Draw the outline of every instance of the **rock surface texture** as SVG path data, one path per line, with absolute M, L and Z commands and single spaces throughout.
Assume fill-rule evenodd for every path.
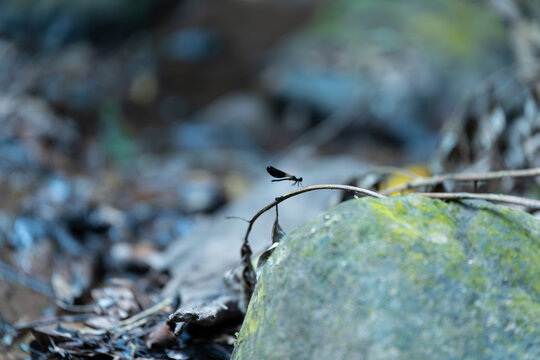
M 338 205 L 316 220 L 299 228 L 284 238 L 264 267 L 236 343 L 232 359 L 476 359 L 540 359 L 540 221 L 525 213 L 480 201 L 446 202 L 410 195 L 383 199 L 362 198 Z

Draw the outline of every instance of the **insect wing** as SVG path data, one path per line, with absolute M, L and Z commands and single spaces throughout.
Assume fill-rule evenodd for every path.
M 272 166 L 267 166 L 267 171 L 272 177 L 279 178 L 292 177 L 292 175 L 286 173 Z

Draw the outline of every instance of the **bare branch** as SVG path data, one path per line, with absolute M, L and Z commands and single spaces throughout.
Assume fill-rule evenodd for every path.
M 540 209 L 540 201 L 532 199 L 509 195 L 500 194 L 480 193 L 468 193 L 464 192 L 456 193 L 450 193 L 445 192 L 441 193 L 416 193 L 414 194 L 431 198 L 450 200 L 475 199 L 511 204 L 520 205 L 530 209 Z
M 504 178 L 509 177 L 515 178 L 522 177 L 529 177 L 540 176 L 540 168 L 530 168 L 532 169 L 514 170 L 509 170 L 480 173 L 454 173 L 439 175 L 427 178 L 423 177 L 419 177 L 415 178 L 409 182 L 383 190 L 380 194 L 387 195 L 392 194 L 392 193 L 416 188 L 424 186 L 436 185 L 448 180 L 459 181 L 484 181 Z

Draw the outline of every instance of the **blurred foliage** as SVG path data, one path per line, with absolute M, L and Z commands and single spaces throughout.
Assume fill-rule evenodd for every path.
M 540 2 L 535 0 L 513 0 L 512 2 L 514 3 L 521 9 L 522 13 L 532 20 L 539 21 L 540 21 Z
M 166 5 L 173 4 L 172 0 L 139 0 L 135 1 L 123 0 L 79 0 L 75 1 L 61 0 L 0 0 L 0 34 L 11 36 L 27 43 L 47 47 L 56 47 L 68 42 L 82 39 L 107 40 L 130 32 L 150 21 L 155 11 Z
M 429 155 L 435 143 L 428 142 L 435 136 L 428 134 L 446 119 L 466 92 L 482 79 L 511 63 L 511 54 L 507 39 L 507 27 L 485 2 L 460 0 L 357 0 L 336 0 L 323 3 L 308 25 L 282 47 L 264 75 L 265 86 L 276 96 L 301 104 L 308 104 L 323 114 L 349 107 L 357 107 L 359 128 L 375 125 L 377 132 L 400 144 L 415 147 L 414 153 L 423 156 Z M 413 161 L 427 160 L 420 157 Z
M 337 0 L 328 3 L 316 16 L 311 28 L 312 32 L 324 38 L 347 43 L 361 49 L 372 42 L 388 51 L 396 51 L 408 46 L 418 46 L 426 49 L 431 54 L 450 61 L 462 60 L 469 61 L 484 61 L 482 47 L 487 44 L 498 43 L 504 40 L 505 32 L 503 24 L 480 2 L 461 0 L 413 0 L 404 2 L 399 0 Z M 360 28 L 366 31 L 353 31 Z
M 109 158 L 116 162 L 123 162 L 133 157 L 136 152 L 136 144 L 135 140 L 127 131 L 122 121 L 122 110 L 119 103 L 114 101 L 107 101 L 102 104 L 100 108 L 100 142 L 102 143 Z

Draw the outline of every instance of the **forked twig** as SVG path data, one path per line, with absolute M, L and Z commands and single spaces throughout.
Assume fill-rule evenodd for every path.
M 363 195 L 378 198 L 384 198 L 385 196 L 373 191 L 353 186 L 334 184 L 328 184 L 324 185 L 319 185 L 309 186 L 276 198 L 273 202 L 267 205 L 256 213 L 248 222 L 249 223 L 248 228 L 244 237 L 244 241 L 241 250 L 242 263 L 244 267 L 242 277 L 243 277 L 246 299 L 249 300 L 256 284 L 256 275 L 251 262 L 252 251 L 249 245 L 249 235 L 252 229 L 254 222 L 264 213 L 283 201 L 287 199 L 303 193 L 318 190 L 328 190 L 326 189 L 351 191 Z

